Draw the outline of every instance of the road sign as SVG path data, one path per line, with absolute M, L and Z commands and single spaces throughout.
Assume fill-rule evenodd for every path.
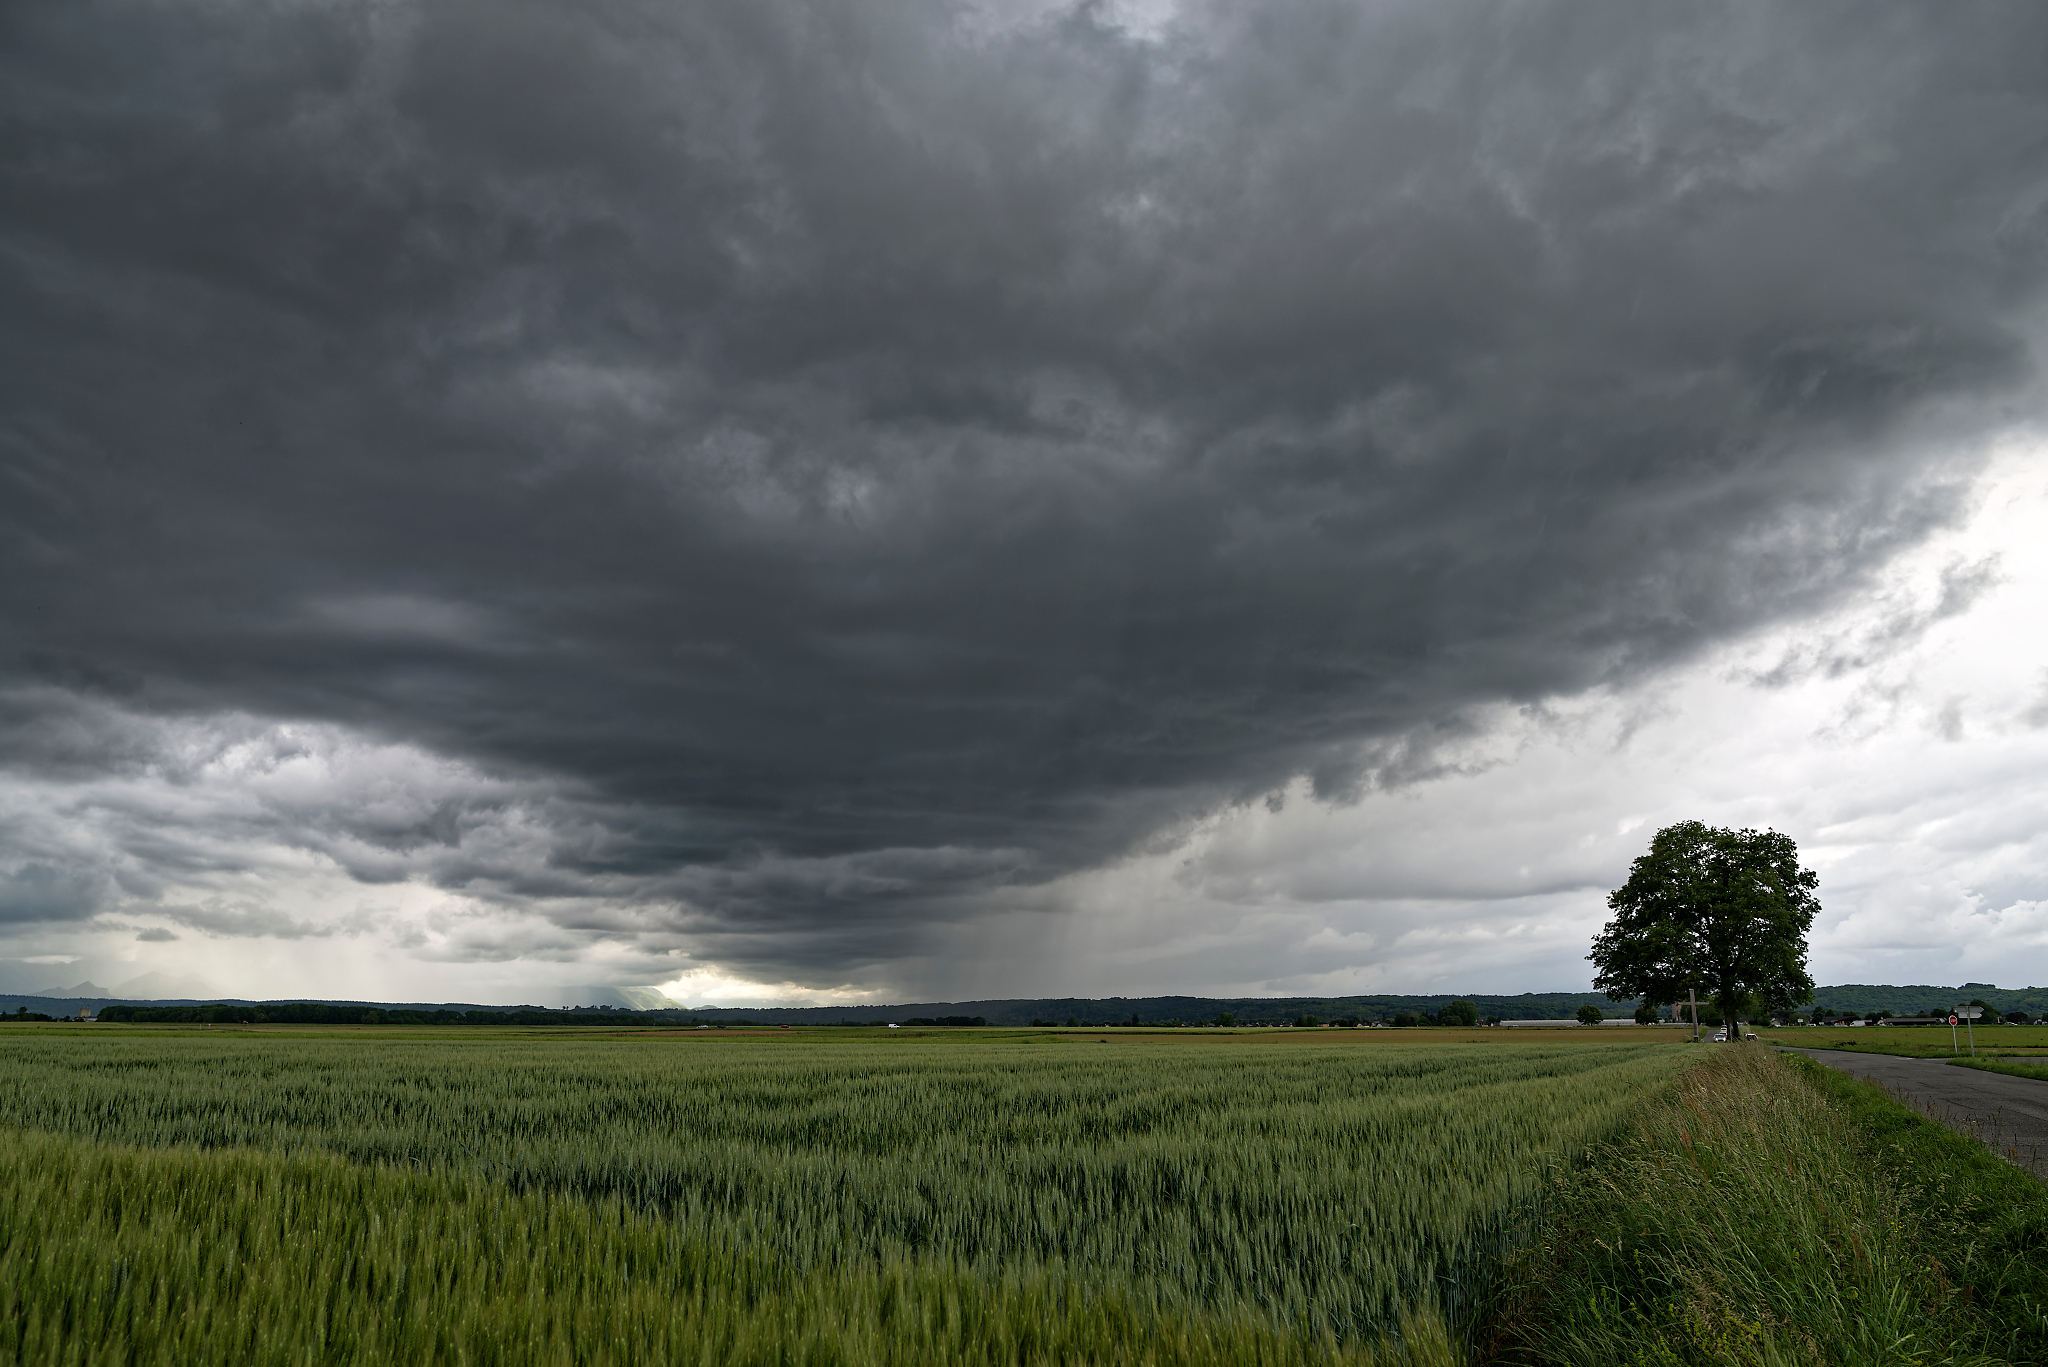
M 1951 1014 L 1949 1017 L 1948 1022 L 1953 1026 L 1957 1024 L 1959 1019 L 1957 1015 Z
M 1982 1009 L 1973 1006 L 1957 1007 L 1956 1014 L 1964 1020 L 1973 1020 L 1982 1016 Z

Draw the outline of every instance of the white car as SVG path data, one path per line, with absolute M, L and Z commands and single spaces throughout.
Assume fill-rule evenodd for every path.
M 1727 1035 L 1725 1029 L 1716 1031 L 1708 1037 L 1708 1042 L 1727 1042 Z

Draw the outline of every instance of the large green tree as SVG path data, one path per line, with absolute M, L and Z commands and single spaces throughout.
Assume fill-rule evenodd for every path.
M 1598 971 L 1593 986 L 1615 1000 L 1637 997 L 1660 1004 L 1681 1001 L 1692 988 L 1719 1006 L 1723 1019 L 1733 1022 L 1752 996 L 1767 1014 L 1811 1001 L 1814 984 L 1806 970 L 1806 935 L 1819 908 L 1816 874 L 1800 866 L 1795 842 L 1776 831 L 1729 830 L 1689 820 L 1657 831 L 1648 853 L 1634 861 L 1628 881 L 1607 899 L 1614 916 L 1595 941 L 1589 958 Z

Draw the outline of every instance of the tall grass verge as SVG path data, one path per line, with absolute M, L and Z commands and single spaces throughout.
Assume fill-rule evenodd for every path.
M 1854 1124 L 1863 1157 L 1900 1190 L 1937 1235 L 1934 1250 L 1946 1276 L 1966 1288 L 1971 1303 L 1984 1324 L 1989 1348 L 2015 1363 L 2048 1363 L 2048 1186 L 1986 1147 L 1978 1138 L 1960 1133 L 1869 1082 L 1798 1056 L 1786 1060 Z
M 2048 1080 L 2048 1059 L 2004 1058 L 1993 1056 L 1982 1056 L 1975 1058 L 1959 1058 L 1952 1060 L 1951 1066 L 1961 1067 L 2037 1080 Z
M 1995 1363 L 1994 1330 L 1972 1304 L 1972 1292 L 1948 1271 L 1963 1235 L 1950 1212 L 1909 1190 L 1870 1156 L 1870 1131 L 1791 1064 L 1760 1046 L 1717 1050 L 1669 1096 L 1645 1106 L 1628 1132 L 1581 1172 L 1555 1180 L 1545 1231 L 1513 1273 L 1520 1290 L 1496 1348 L 1510 1361 L 1649 1367 L 1878 1367 L 1944 1367 Z

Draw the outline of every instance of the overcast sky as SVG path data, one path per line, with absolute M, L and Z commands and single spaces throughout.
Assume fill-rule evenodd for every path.
M 699 1000 L 1580 989 L 1606 897 L 1658 826 L 1684 819 L 1784 830 L 1822 876 L 1812 966 L 1820 981 L 2048 983 L 2048 465 L 2040 371 L 2048 245 L 2048 9 L 2009 3 L 1268 0 L 1126 4 L 632 0 L 15 0 L 0 24 L 0 990 L 145 979 L 223 994 L 578 1002 L 625 983 Z

